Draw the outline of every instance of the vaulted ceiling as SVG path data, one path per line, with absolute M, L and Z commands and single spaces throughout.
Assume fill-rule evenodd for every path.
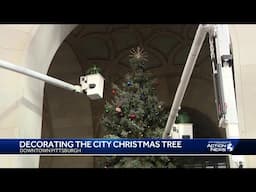
M 158 97 L 169 105 L 174 97 L 183 69 L 185 63 L 189 53 L 198 25 L 186 24 L 86 24 L 84 25 L 78 25 L 66 39 L 65 42 L 73 51 L 77 58 L 83 73 L 91 66 L 95 64 L 102 69 L 102 73 L 106 80 L 105 88 L 110 91 L 104 91 L 105 96 L 111 98 L 111 92 L 112 82 L 116 83 L 123 82 L 124 75 L 130 70 L 128 59 L 130 50 L 138 46 L 142 47 L 147 52 L 148 58 L 146 65 L 147 69 L 161 82 L 158 88 Z M 183 102 L 185 106 L 194 108 L 210 116 L 214 123 L 216 119 L 212 75 L 212 70 L 208 43 L 207 39 L 204 43 L 199 55 L 198 60 L 193 71 L 192 78 L 189 85 Z M 101 107 L 94 107 L 93 108 L 98 109 Z M 94 110 L 93 114 L 97 114 Z
M 176 72 L 180 73 L 186 61 L 197 27 L 197 25 L 173 24 L 166 25 L 146 24 L 127 24 L 123 25 L 111 24 L 91 24 L 89 25 L 79 25 L 68 37 L 66 41 L 72 48 L 77 57 L 83 71 L 86 71 L 91 65 L 95 64 L 104 69 L 106 74 L 109 69 L 113 75 L 113 69 L 118 66 L 118 73 L 126 72 L 129 70 L 128 61 L 129 50 L 137 46 L 143 47 L 148 54 L 148 62 L 145 66 L 155 74 L 160 75 Z M 198 63 L 204 63 L 205 60 L 209 59 L 209 54 L 208 49 L 202 49 Z

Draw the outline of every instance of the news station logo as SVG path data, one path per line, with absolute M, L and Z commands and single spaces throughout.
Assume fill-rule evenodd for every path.
M 234 149 L 234 147 L 232 143 L 230 142 L 232 141 L 208 141 L 207 147 L 210 152 L 218 152 L 229 153 L 233 151 Z

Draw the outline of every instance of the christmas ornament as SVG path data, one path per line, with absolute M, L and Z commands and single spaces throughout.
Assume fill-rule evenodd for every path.
M 112 94 L 115 95 L 116 94 L 116 90 L 114 89 L 112 89 Z
M 109 113 L 109 109 L 107 107 L 105 110 L 106 113 Z
M 132 121 L 133 120 L 136 119 L 136 115 L 133 113 L 134 114 L 130 114 L 129 117 Z
M 128 81 L 127 84 L 129 86 L 133 85 L 132 84 L 131 81 Z
M 123 112 L 122 111 L 120 107 L 116 107 L 115 111 L 119 113 Z
M 130 55 L 128 55 L 132 58 L 143 61 L 147 61 L 147 56 L 143 49 L 144 48 L 140 48 L 139 45 L 136 50 L 134 48 L 130 50 Z

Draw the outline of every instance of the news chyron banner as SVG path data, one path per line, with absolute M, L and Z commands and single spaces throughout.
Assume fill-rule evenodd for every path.
M 62 154 L 80 155 L 94 155 L 92 156 L 103 155 L 109 156 L 114 155 L 153 155 L 192 154 L 190 155 L 197 154 L 221 154 L 244 155 L 256 155 L 256 139 L 176 139 L 105 139 L 0 139 L 0 154 L 39 154 L 44 155 L 49 154 L 64 155 Z

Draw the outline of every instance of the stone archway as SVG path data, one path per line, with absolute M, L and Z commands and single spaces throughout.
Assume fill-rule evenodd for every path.
M 3 97 L 1 98 L 0 119 L 0 134 L 2 138 L 6 138 L 31 137 L 40 138 L 41 130 L 43 90 L 44 84 L 36 80 L 27 78 L 15 73 L 0 69 L 0 75 L 5 80 L 0 82 L 1 88 L 0 92 Z M 24 66 L 46 74 L 53 57 L 58 48 L 67 35 L 77 26 L 75 25 L 0 25 L 0 59 Z M 164 91 L 159 92 L 160 98 L 167 102 L 171 102 L 173 98 L 171 94 L 175 86 L 168 78 L 173 70 L 180 74 L 182 68 L 183 58 L 182 49 L 185 53 L 193 38 L 195 30 L 197 25 L 175 25 L 174 27 L 165 25 L 145 25 L 142 27 L 139 25 L 114 25 L 102 29 L 107 36 L 102 39 L 110 39 L 111 35 L 119 34 L 122 40 L 121 30 L 133 32 L 135 30 L 138 44 L 144 44 L 148 47 L 154 46 L 153 50 L 160 54 L 164 53 L 165 57 L 160 57 L 161 61 L 165 60 L 163 70 L 158 67 L 152 69 L 159 78 L 161 82 L 159 86 L 162 90 L 168 90 L 169 94 Z M 231 37 L 233 45 L 237 98 L 237 103 L 239 119 L 239 130 L 242 138 L 252 137 L 255 133 L 254 124 L 254 112 L 256 108 L 253 102 L 253 97 L 251 92 L 255 83 L 253 79 L 255 70 L 254 53 L 254 36 L 255 26 L 251 25 L 229 25 Z M 0 158 L 0 167 L 38 167 L 39 157 L 35 156 L 14 156 L 2 155 Z M 83 25 L 74 30 L 75 37 L 84 37 L 90 34 L 95 34 L 95 30 L 90 29 L 85 32 Z M 195 75 L 202 74 L 203 78 L 207 79 L 211 81 L 210 73 L 205 70 L 200 63 L 195 71 Z M 110 55 L 113 62 L 112 69 L 115 65 L 117 60 L 111 51 Z M 176 40 L 165 41 L 167 37 L 172 37 L 172 33 Z M 255 165 L 253 157 L 250 161 L 250 167 Z M 170 44 L 171 52 L 167 51 Z M 207 90 L 211 89 L 209 82 Z M 102 33 L 98 30 L 98 35 Z M 108 45 L 112 45 L 111 40 Z M 246 111 L 248 115 L 244 115 Z
M 76 25 L 34 25 L 30 28 L 15 27 L 15 29 L 9 26 L 5 29 L 1 28 L 0 34 L 2 35 L 1 43 L 3 51 L 1 53 L 0 58 L 22 65 L 42 73 L 46 74 L 56 52 L 64 40 L 77 55 L 78 60 L 81 65 L 82 74 L 91 64 L 96 64 L 103 68 L 104 74 L 106 81 L 105 98 L 109 98 L 111 90 L 111 82 L 117 82 L 122 79 L 122 75 L 130 70 L 126 64 L 127 59 L 125 56 L 130 48 L 140 44 L 150 53 L 152 62 L 148 65 L 148 70 L 152 72 L 159 80 L 159 99 L 165 101 L 169 106 L 172 101 L 174 91 L 176 90 L 177 82 L 170 79 L 175 75 L 178 76 L 181 74 L 185 61 L 187 55 L 193 39 L 197 25 L 80 25 L 76 27 Z M 7 96 L 1 101 L 5 106 L 1 108 L 2 120 L 0 126 L 1 136 L 6 137 L 41 138 L 41 133 L 44 83 L 30 78 L 4 71 L 0 71 L 2 76 L 13 81 L 1 82 L 1 87 L 8 87 L 8 89 L 1 89 L 1 94 Z M 211 67 L 207 66 L 209 55 L 206 43 L 206 49 L 204 47 L 192 77 L 192 81 L 197 81 L 204 85 L 203 91 L 206 92 L 213 89 L 211 83 L 202 83 L 202 81 L 211 81 Z M 10 156 L 0 157 L 1 165 L 9 167 L 38 167 L 39 163 L 39 156 Z M 98 119 L 103 109 L 104 100 L 100 103 L 91 103 L 93 116 L 94 136 L 99 137 L 101 131 L 98 126 Z M 202 112 L 206 114 L 214 114 L 215 107 L 209 102 Z M 199 99 L 193 101 L 198 108 L 202 108 L 203 106 Z M 206 100 L 214 101 L 213 94 L 208 94 Z M 190 90 L 187 93 L 187 103 L 190 103 L 189 98 Z M 12 111 L 6 114 L 6 110 Z M 9 38 L 11 41 L 4 41 Z M 3 49 L 7 47 L 8 51 Z M 21 36 L 17 35 L 22 32 Z M 102 110 L 95 110 L 99 108 Z
M 1 137 L 16 138 L 40 138 L 41 136 L 42 115 L 43 95 L 44 83 L 35 79 L 5 70 L 1 70 L 1 76 L 4 77 L 9 86 L 2 84 L 0 86 L 7 87 L 9 88 L 1 90 L 1 94 L 6 96 L 1 100 L 7 104 L 7 106 L 1 105 L 1 114 L 6 114 L 2 116 L 0 127 Z M 21 65 L 44 74 L 46 74 L 55 53 L 58 48 L 67 35 L 71 32 L 76 25 L 6 25 L 0 27 L 0 36 L 6 41 L 1 41 L 6 50 L 2 48 L 0 50 L 0 55 L 1 59 L 9 61 L 17 65 Z M 1 167 L 30 168 L 39 168 L 39 156 L 35 155 L 31 156 L 27 155 L 18 156 L 14 155 L 10 156 L 0 156 Z
M 197 25 L 78 25 L 67 37 L 56 54 L 49 71 L 49 74 L 76 84 L 79 74 L 84 74 L 89 67 L 95 64 L 102 69 L 102 73 L 106 81 L 103 100 L 90 102 L 91 111 L 82 110 L 82 113 L 73 110 L 74 114 L 68 114 L 68 109 L 63 105 L 73 106 L 67 103 L 72 101 L 71 96 L 65 101 L 58 94 L 68 95 L 63 90 L 59 90 L 46 86 L 45 93 L 45 105 L 43 125 L 44 125 L 42 137 L 102 137 L 102 132 L 99 122 L 100 117 L 104 109 L 104 101 L 112 99 L 111 88 L 112 83 L 122 83 L 123 75 L 129 71 L 128 60 L 129 49 L 138 45 L 142 46 L 148 53 L 150 62 L 147 65 L 147 70 L 152 73 L 159 80 L 158 91 L 158 95 L 160 100 L 164 101 L 167 106 L 171 105 L 187 55 L 193 39 Z M 217 121 L 215 109 L 211 66 L 208 41 L 206 41 L 201 52 L 184 99 L 184 105 L 190 108 L 201 112 L 199 116 L 203 115 L 209 117 L 212 125 L 208 135 L 201 133 L 201 137 L 224 137 L 216 132 L 214 125 Z M 65 167 L 95 167 L 92 162 L 88 163 L 83 158 L 77 159 L 69 157 L 56 160 L 43 158 L 44 163 L 39 166 L 44 167 L 60 167 L 65 165 Z M 78 125 L 76 120 L 70 120 L 68 117 L 76 114 L 84 116 L 89 115 L 92 121 L 92 126 L 84 124 Z M 66 115 L 50 114 L 54 111 L 53 105 L 60 106 Z M 83 131 L 75 134 L 76 126 L 80 127 Z M 86 133 L 85 130 L 93 128 L 90 133 Z M 76 165 L 72 164 L 72 160 L 77 161 Z M 89 109 L 88 102 L 84 108 Z M 53 127 L 53 129 L 47 129 L 47 127 Z M 66 121 L 67 126 L 63 125 Z M 54 95 L 51 91 L 55 91 Z M 59 165 L 55 164 L 59 161 Z

